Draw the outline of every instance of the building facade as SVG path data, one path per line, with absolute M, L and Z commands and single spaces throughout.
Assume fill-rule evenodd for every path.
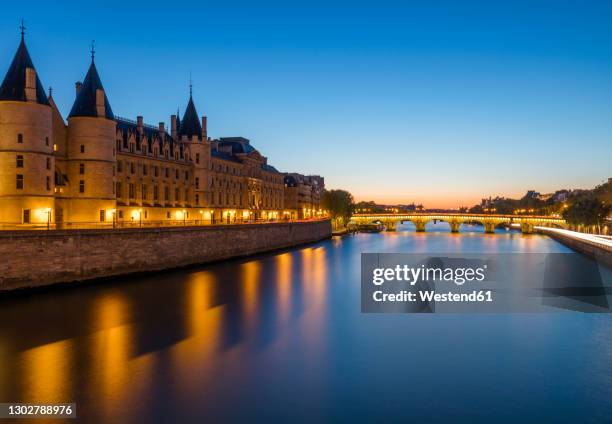
M 304 175 L 296 173 L 285 173 L 284 176 L 285 187 L 284 192 L 285 208 L 289 211 L 291 219 L 307 219 L 321 217 L 323 213 L 320 205 L 324 189 L 324 178 L 317 175 Z
M 198 116 L 191 92 L 182 120 L 176 115 L 171 115 L 169 131 L 164 122 L 154 126 L 145 124 L 142 115 L 133 120 L 114 115 L 92 55 L 90 66 L 83 81 L 75 84 L 75 101 L 65 122 L 51 95 L 47 96 L 27 50 L 23 34 L 18 49 L 0 88 L 0 224 L 7 226 L 51 225 L 60 227 L 78 224 L 130 225 L 167 224 L 191 222 L 208 223 L 230 223 L 262 219 L 273 220 L 320 216 L 320 195 L 324 187 L 322 178 L 280 173 L 247 139 L 242 137 L 210 138 L 207 132 L 207 118 Z M 289 175 L 296 179 L 296 194 L 291 180 L 286 180 Z

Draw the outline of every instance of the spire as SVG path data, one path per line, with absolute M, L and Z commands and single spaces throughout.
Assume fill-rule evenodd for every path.
M 0 100 L 27 101 L 26 94 L 26 69 L 31 69 L 36 71 L 24 41 L 25 28 L 22 21 L 20 26 L 21 36 L 21 40 L 19 46 L 0 88 Z M 36 103 L 48 105 L 49 102 L 37 73 L 35 82 L 36 92 Z
M 92 40 L 91 44 L 91 48 L 90 52 L 91 54 L 91 58 L 92 62 L 94 61 L 95 53 L 95 40 Z
M 190 79 L 190 94 L 189 101 L 182 119 L 180 122 L 180 128 L 178 129 L 178 133 L 179 137 L 184 135 L 190 138 L 193 136 L 197 136 L 200 140 L 202 136 L 202 129 L 195 106 L 193 101 L 192 94 L 192 85 Z
M 95 52 L 93 42 L 92 43 L 91 55 L 92 59 L 90 66 L 68 117 L 101 117 L 113 120 L 114 116 L 94 62 L 94 56 Z M 98 90 L 101 90 L 104 96 L 104 114 L 97 113 L 99 109 L 97 103 Z

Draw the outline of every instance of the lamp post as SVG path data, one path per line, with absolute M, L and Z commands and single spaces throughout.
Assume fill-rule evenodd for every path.
M 142 227 L 142 209 L 140 209 L 138 210 L 139 216 L 139 226 Z
M 47 231 L 51 230 L 50 229 L 51 213 L 51 208 L 46 208 L 47 218 Z
M 114 209 L 111 210 L 112 218 L 112 223 L 114 229 L 116 226 L 116 210 Z

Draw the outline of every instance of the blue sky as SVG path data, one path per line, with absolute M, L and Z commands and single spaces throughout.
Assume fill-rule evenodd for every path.
M 90 40 L 96 39 L 96 63 L 115 114 L 132 118 L 143 114 L 146 123 L 169 122 L 169 115 L 186 106 L 190 71 L 198 113 L 208 115 L 210 136 L 246 136 L 278 169 L 325 175 L 327 187 L 349 189 L 357 199 L 387 202 L 422 202 L 429 207 L 453 207 L 470 205 L 489 195 L 518 196 L 529 189 L 547 192 L 559 188 L 592 187 L 612 175 L 612 1 L 509 1 L 299 2 L 88 2 L 62 3 L 10 2 L 0 16 L 0 72 L 5 72 L 18 45 L 20 17 L 26 20 L 28 47 L 44 85 L 51 86 L 60 109 L 66 115 L 74 99 L 74 82 L 83 78 L 88 66 Z

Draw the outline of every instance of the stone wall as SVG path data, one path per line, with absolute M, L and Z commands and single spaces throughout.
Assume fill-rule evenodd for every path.
M 328 220 L 304 222 L 208 226 L 202 227 L 173 227 L 142 229 L 38 231 L 0 232 L 0 292 L 19 288 L 40 286 L 63 282 L 70 282 L 140 272 L 149 272 L 249 255 L 321 240 L 331 236 L 331 226 Z

